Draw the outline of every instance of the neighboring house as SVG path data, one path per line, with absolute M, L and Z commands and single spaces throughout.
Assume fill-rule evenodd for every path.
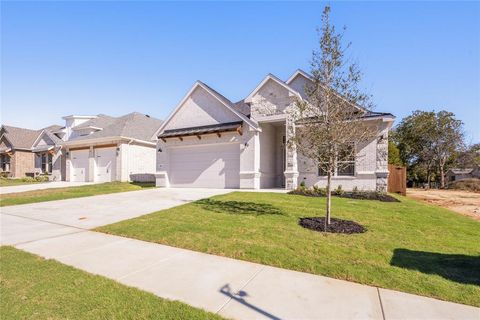
M 121 181 L 145 181 L 154 179 L 156 152 L 156 141 L 151 137 L 162 123 L 162 121 L 140 113 L 135 112 L 119 117 L 113 117 L 101 114 L 96 116 L 77 116 L 73 115 L 64 117 L 66 123 L 65 127 L 60 130 L 63 136 L 61 144 L 65 158 L 65 180 L 70 181 L 90 181 L 98 182 Z
M 159 120 L 137 112 L 118 117 L 113 117 L 101 114 L 96 116 L 77 116 L 73 115 L 64 117 L 65 126 L 54 125 L 40 130 L 31 130 L 6 126 L 2 126 L 1 145 L 0 150 L 2 171 L 11 177 L 22 177 L 26 175 L 48 175 L 50 180 L 105 182 L 114 181 L 153 181 L 156 168 L 156 141 L 151 139 L 153 134 L 163 123 Z
M 459 180 L 473 178 L 479 178 L 480 180 L 480 166 L 478 165 L 473 168 L 463 168 L 465 169 L 455 168 L 449 169 L 446 174 L 447 180 L 449 182 L 457 181 Z
M 62 138 L 64 135 L 62 131 L 63 127 L 58 125 L 54 125 L 41 130 L 32 147 L 32 151 L 35 155 L 34 160 L 35 174 L 37 175 L 41 174 L 49 176 L 49 180 L 56 181 L 65 180 L 66 168 L 66 160 L 63 155 L 62 144 Z
M 326 178 L 310 160 L 303 157 L 290 148 L 287 143 L 289 130 L 294 124 L 289 118 L 287 110 L 294 105 L 295 98 L 306 99 L 304 88 L 311 80 L 311 76 L 299 69 L 285 82 L 270 74 L 244 99 L 235 104 L 202 82 L 197 81 L 156 133 L 157 141 L 157 164 L 156 185 L 162 187 L 246 188 L 251 189 L 283 187 L 287 189 L 294 189 L 303 180 L 307 186 L 317 185 L 322 187 L 326 185 Z M 369 141 L 352 147 L 356 149 L 357 155 L 347 170 L 336 170 L 333 182 L 334 187 L 340 185 L 346 190 L 356 187 L 360 189 L 386 191 L 388 171 L 388 132 L 394 121 L 394 116 L 388 113 L 371 112 L 360 108 L 365 124 L 374 126 L 377 130 L 377 136 Z
M 21 178 L 28 174 L 33 175 L 35 170 L 34 161 L 34 154 L 32 151 L 32 146 L 38 137 L 41 131 L 22 128 L 4 125 L 1 126 L 0 133 L 0 162 L 2 174 L 8 177 L 15 178 Z

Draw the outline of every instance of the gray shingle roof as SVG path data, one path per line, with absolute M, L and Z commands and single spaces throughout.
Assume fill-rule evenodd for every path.
M 246 103 L 245 103 L 244 99 L 243 99 L 235 103 L 234 104 L 234 108 L 238 111 L 245 115 L 245 116 L 250 117 L 251 111 L 251 107 Z
M 31 149 L 33 144 L 38 137 L 42 130 L 33 130 L 29 129 L 10 126 L 2 125 L 2 128 L 5 132 L 5 136 L 7 140 L 11 143 L 14 149 Z
M 473 168 L 459 169 L 461 168 L 453 168 L 448 171 L 450 171 L 455 174 L 468 174 L 472 172 L 473 170 Z
M 137 112 L 135 112 L 119 117 L 112 117 L 104 115 L 100 115 L 96 118 L 88 121 L 78 126 L 73 129 L 88 128 L 89 126 L 101 128 L 103 129 L 86 136 L 79 136 L 70 140 L 71 141 L 87 140 L 99 138 L 114 137 L 120 136 L 147 141 L 151 141 L 152 137 L 157 129 L 161 126 L 162 121 Z

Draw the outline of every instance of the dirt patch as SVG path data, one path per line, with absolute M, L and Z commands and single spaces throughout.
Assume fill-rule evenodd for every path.
M 333 233 L 353 234 L 358 233 L 362 233 L 366 232 L 366 228 L 359 224 L 353 221 L 331 218 L 331 224 L 327 228 L 326 232 Z M 300 218 L 299 225 L 305 228 L 316 231 L 321 232 L 325 232 L 325 217 L 307 217 L 305 218 Z
M 431 204 L 446 208 L 466 216 L 468 216 L 480 222 L 480 194 L 477 193 L 459 190 L 442 190 L 432 189 L 428 190 L 420 189 L 407 189 L 407 196 L 416 199 L 424 201 Z

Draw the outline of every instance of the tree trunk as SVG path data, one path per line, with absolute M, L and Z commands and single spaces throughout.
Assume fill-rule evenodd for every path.
M 440 182 L 442 190 L 444 187 L 445 189 L 445 180 L 444 169 L 444 165 L 442 162 L 439 167 L 440 173 Z
M 331 176 L 331 170 L 328 170 L 327 175 L 327 187 L 326 194 L 327 192 L 326 207 L 326 212 L 325 227 L 325 231 L 327 230 L 327 226 L 330 225 L 331 221 Z

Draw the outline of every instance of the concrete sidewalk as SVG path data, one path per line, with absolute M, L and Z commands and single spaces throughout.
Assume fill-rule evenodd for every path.
M 131 239 L 76 229 L 67 234 L 55 236 L 49 238 L 16 245 L 17 248 L 48 258 L 52 258 L 71 266 L 115 280 L 126 285 L 133 286 L 153 293 L 161 297 L 179 301 L 234 319 L 467 319 L 478 320 L 480 316 L 480 309 L 472 307 L 354 283 L 242 261 Z
M 37 183 L 14 186 L 8 186 L 0 187 L 0 194 L 16 193 L 29 191 L 46 189 L 55 188 L 60 188 L 80 186 L 92 184 L 96 184 L 92 182 L 77 182 L 55 181 L 51 181 L 53 182 Z
M 48 258 L 52 258 L 77 268 L 113 279 L 125 284 L 149 291 L 161 297 L 177 300 L 234 319 L 468 319 L 480 320 L 480 309 L 472 307 L 374 287 L 222 257 L 126 238 L 89 231 L 90 228 L 138 216 L 203 198 L 227 192 L 231 190 L 193 189 L 151 189 L 145 190 L 0 208 L 0 243 L 12 245 L 20 249 Z

